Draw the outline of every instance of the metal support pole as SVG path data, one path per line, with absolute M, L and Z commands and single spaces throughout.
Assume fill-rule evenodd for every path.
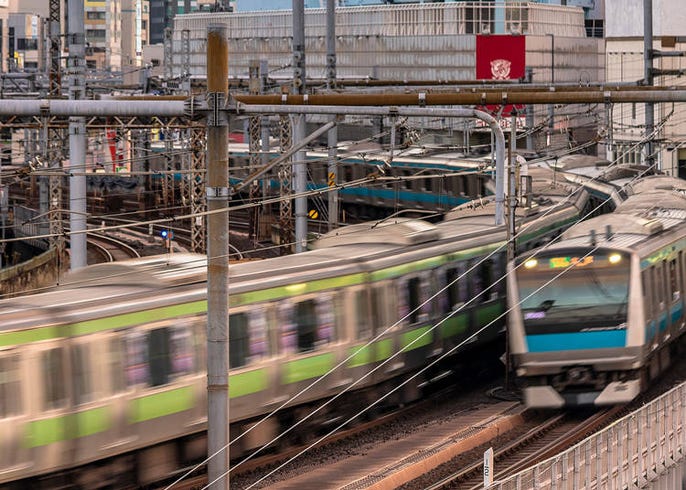
M 229 488 L 229 397 L 229 377 L 228 289 L 229 285 L 228 254 L 229 250 L 228 183 L 228 114 L 222 110 L 228 97 L 228 43 L 226 25 L 210 24 L 208 28 L 207 51 L 207 76 L 208 104 L 211 109 L 208 119 L 207 141 L 208 171 L 206 194 L 209 213 L 207 217 L 207 251 L 208 269 L 207 292 L 208 313 L 207 320 L 208 426 L 208 478 L 211 490 L 224 490 Z M 227 213 L 213 212 L 226 208 Z
M 201 253 L 206 250 L 206 237 L 205 228 L 201 214 L 206 210 L 206 203 L 205 188 L 206 178 L 205 169 L 206 169 L 205 160 L 206 128 L 200 123 L 193 122 L 191 126 L 191 137 L 190 141 L 191 155 L 190 204 L 193 217 L 191 221 L 191 250 L 197 253 Z
M 327 54 L 326 61 L 327 65 L 326 69 L 327 87 L 330 91 L 336 87 L 336 55 L 335 14 L 335 0 L 327 0 L 326 9 L 326 19 L 327 23 L 326 38 Z M 328 133 L 327 137 L 328 157 L 327 180 L 327 185 L 334 188 L 338 182 L 337 154 L 338 134 L 338 129 L 335 125 Z M 330 231 L 337 227 L 339 211 L 339 195 L 337 190 L 332 190 L 328 195 L 328 230 Z M 334 115 L 330 121 L 334 121 L 336 116 Z
M 533 105 L 529 104 L 525 108 L 526 113 L 525 114 L 527 131 L 526 144 L 526 149 L 530 151 L 534 151 L 534 137 L 533 128 L 535 123 L 534 118 L 534 110 Z M 532 83 L 533 73 L 533 68 L 527 67 L 525 71 L 525 83 Z
M 261 161 L 259 153 L 260 149 L 261 117 L 255 115 L 248 119 L 249 166 L 250 174 L 257 169 Z M 260 87 L 260 75 L 259 70 L 260 64 L 259 60 L 250 60 L 249 67 L 249 90 L 251 94 L 258 94 L 261 92 Z M 259 238 L 259 225 L 261 208 L 256 206 L 250 210 L 249 219 L 249 238 L 254 239 L 256 243 Z M 249 198 L 250 202 L 254 202 L 258 200 L 260 196 L 259 180 L 255 180 L 250 187 L 249 192 Z
M 552 145 L 553 141 L 552 140 L 554 129 L 554 104 L 552 103 L 548 105 L 548 146 Z M 554 86 L 555 82 L 555 38 L 554 34 L 548 34 L 551 38 L 551 86 Z M 549 147 L 547 151 L 550 151 Z
M 643 84 L 647 86 L 652 86 L 654 81 L 653 78 L 653 22 L 652 13 L 653 7 L 652 0 L 644 0 L 643 6 L 644 14 L 644 77 Z M 646 165 L 651 166 L 654 160 L 653 152 L 654 111 L 654 104 L 648 101 L 645 105 L 645 135 L 646 141 L 644 149 L 645 149 Z
M 306 190 L 307 179 L 306 158 L 305 150 L 299 152 L 294 156 L 293 167 L 293 190 L 296 195 L 295 202 L 295 252 L 299 253 L 306 250 L 307 220 L 307 198 L 300 195 Z M 304 0 L 293 0 L 293 82 L 292 93 L 301 95 L 305 93 L 306 70 L 305 72 L 305 27 Z M 293 115 L 293 143 L 296 144 L 306 136 L 306 114 Z
M 70 117 L 69 121 L 70 177 L 70 227 L 71 231 L 70 240 L 70 269 L 74 270 L 87 265 L 86 238 L 86 179 L 85 174 L 86 140 L 85 117 Z M 68 5 L 69 45 L 68 71 L 70 76 L 69 83 L 69 99 L 78 101 L 85 98 L 85 76 L 84 72 L 85 58 L 84 11 L 84 0 L 71 0 Z
M 261 159 L 262 165 L 266 165 L 269 159 L 270 145 L 270 120 L 268 116 L 263 115 L 260 117 L 261 129 L 261 148 L 262 154 Z M 268 86 L 268 77 L 269 73 L 268 68 L 268 60 L 264 59 L 261 59 L 259 68 L 260 72 L 260 89 L 261 93 L 266 93 Z M 268 176 L 262 180 L 262 197 L 266 197 L 270 192 L 270 180 Z M 265 206 L 262 212 L 268 215 L 271 223 L 271 206 Z

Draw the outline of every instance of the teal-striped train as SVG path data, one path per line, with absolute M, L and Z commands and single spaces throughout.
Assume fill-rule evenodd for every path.
M 534 408 L 551 408 L 613 405 L 629 402 L 646 389 L 656 377 L 684 353 L 686 262 L 686 181 L 668 176 L 654 175 L 625 185 L 625 198 L 612 213 L 590 219 L 564 233 L 559 241 L 544 250 L 535 250 L 517 258 L 517 273 L 509 276 L 509 303 L 512 309 L 508 330 L 513 362 L 521 383 L 526 404 Z

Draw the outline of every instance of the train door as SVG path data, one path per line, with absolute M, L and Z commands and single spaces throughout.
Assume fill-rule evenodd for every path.
M 488 342 L 498 337 L 504 327 L 504 320 L 505 302 L 503 281 L 499 281 L 504 271 L 504 258 L 501 253 L 490 257 L 478 257 L 470 260 L 468 264 L 470 270 L 468 274 L 470 289 L 470 303 L 472 310 L 470 333 L 472 337 L 469 341 L 478 342 Z
M 30 409 L 31 417 L 24 427 L 24 443 L 31 453 L 32 470 L 38 471 L 58 468 L 72 460 L 71 444 L 69 438 L 72 434 L 71 423 L 73 419 L 70 415 L 72 410 L 71 385 L 67 380 L 72 379 L 68 364 L 67 349 L 62 342 L 47 342 L 32 345 L 32 360 L 26 380 L 34 380 L 35 384 Z
M 658 314 L 658 339 L 662 339 L 668 329 L 669 323 L 669 319 L 668 310 L 671 302 L 668 298 L 665 273 L 666 271 L 666 261 L 662 261 L 655 267 L 656 273 L 656 281 L 657 303 L 659 311 Z
M 27 397 L 31 391 L 35 393 L 38 383 L 31 383 L 30 390 L 29 385 L 31 378 L 25 370 L 27 361 L 22 354 L 22 350 L 17 348 L 12 348 L 0 351 L 0 482 L 5 478 L 14 479 L 24 474 L 32 465 L 32 461 L 24 439 L 28 417 L 28 410 Z
M 339 295 L 333 292 L 318 293 L 281 301 L 278 308 L 279 348 L 284 355 L 279 376 L 283 396 L 292 396 L 306 388 L 306 393 L 298 398 L 299 402 L 323 397 L 332 393 L 332 388 L 340 385 L 343 380 L 342 370 L 336 368 L 344 354 L 339 339 L 339 326 L 342 315 Z M 323 377 L 322 380 L 311 386 L 317 379 Z
M 645 311 L 644 327 L 645 331 L 645 345 L 648 350 L 656 337 L 657 330 L 657 318 L 658 306 L 656 302 L 656 297 L 657 293 L 654 283 L 654 276 L 655 274 L 654 267 L 642 270 L 642 282 Z M 645 355 L 649 354 L 646 351 Z
M 679 273 L 681 266 L 682 252 L 679 252 L 678 256 L 670 260 L 668 264 L 668 270 L 670 293 L 670 335 L 674 336 L 678 335 L 678 331 L 682 328 L 684 321 L 684 314 L 682 294 L 682 278 Z
M 377 318 L 373 316 L 371 287 L 362 285 L 348 288 L 344 291 L 343 310 L 350 313 L 345 316 L 345 338 L 343 344 L 347 346 L 347 353 L 346 358 L 350 357 L 345 365 L 346 379 L 357 382 L 356 386 L 361 387 L 369 385 L 373 380 L 369 375 L 374 367 L 379 354 L 383 352 L 382 345 L 387 344 L 388 340 L 374 340 L 375 332 L 380 326 Z
M 398 308 L 402 330 L 399 335 L 399 351 L 407 370 L 412 370 L 422 366 L 426 363 L 426 359 L 430 358 L 432 354 L 434 334 L 434 323 L 433 302 L 431 298 L 431 270 L 404 276 L 396 280 L 396 284 L 398 303 Z
M 469 298 L 468 279 L 466 273 L 466 262 L 456 262 L 439 269 L 439 283 L 443 291 L 439 297 L 439 310 L 445 319 L 439 327 L 438 334 L 443 340 L 444 350 L 448 351 L 461 345 L 467 337 L 470 320 L 469 310 L 465 306 Z
M 106 451 L 117 451 L 126 444 L 133 442 L 134 436 L 130 429 L 128 421 L 128 409 L 129 389 L 125 375 L 126 356 L 125 347 L 125 331 L 115 331 L 103 338 L 98 349 L 107 351 L 95 357 L 106 362 L 98 362 L 99 368 L 105 371 L 99 378 L 102 389 L 106 390 L 105 398 L 107 398 L 110 409 L 111 426 Z
M 107 337 L 103 335 L 90 335 L 80 338 L 75 338 L 70 341 L 69 352 L 72 392 L 72 429 L 73 452 L 75 461 L 84 461 L 99 453 L 105 448 L 111 449 L 118 433 L 108 395 L 109 388 L 107 380 L 108 365 L 97 361 L 107 358 Z
M 132 435 L 140 444 L 147 445 L 161 439 L 170 439 L 193 430 L 199 422 L 198 405 L 196 386 L 205 380 L 205 376 L 200 371 L 195 354 L 191 320 L 182 318 L 156 322 L 127 332 L 124 338 L 124 369 L 126 384 L 129 390 L 129 396 L 127 410 L 127 422 L 131 425 Z

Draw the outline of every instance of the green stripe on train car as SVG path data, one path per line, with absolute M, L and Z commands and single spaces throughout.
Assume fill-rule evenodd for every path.
M 370 273 L 372 281 L 375 281 L 394 278 L 413 272 L 434 268 L 443 264 L 446 260 L 446 256 L 437 256 L 409 263 L 391 267 Z
M 229 398 L 236 398 L 260 392 L 266 390 L 268 386 L 268 377 L 266 369 L 258 369 L 243 373 L 230 375 L 229 392 Z
M 461 314 L 456 314 L 444 321 L 440 326 L 440 334 L 442 339 L 445 339 L 456 336 L 463 335 L 467 330 L 469 322 L 469 318 L 467 313 L 459 313 Z
M 193 406 L 194 399 L 192 387 L 184 387 L 141 397 L 129 402 L 129 421 L 132 423 L 137 423 L 191 409 Z
M 58 338 L 82 335 L 118 328 L 127 327 L 172 318 L 207 312 L 207 301 L 201 301 L 195 302 L 158 308 L 120 315 L 105 317 L 72 324 L 37 328 L 26 330 L 0 333 L 0 347 L 24 344 Z
M 359 345 L 348 349 L 348 357 L 350 357 L 347 363 L 347 367 L 352 368 L 363 366 L 371 363 L 372 356 L 374 347 L 371 345 Z
M 0 347 L 24 344 L 56 338 L 61 336 L 60 326 L 54 326 L 50 327 L 46 327 L 19 331 L 12 332 L 0 333 Z
M 392 356 L 393 350 L 393 343 L 392 339 L 384 339 L 374 344 L 376 348 L 376 358 L 373 360 L 376 362 L 382 361 L 388 359 Z
M 350 368 L 358 367 L 385 360 L 391 356 L 392 352 L 392 339 L 386 339 L 367 345 L 362 344 L 348 349 L 348 356 L 353 356 L 347 361 L 347 366 Z
M 477 326 L 481 327 L 486 325 L 498 318 L 503 312 L 503 306 L 502 302 L 498 302 L 494 304 L 489 306 L 478 308 L 476 310 L 476 318 Z
M 285 362 L 283 366 L 283 371 L 282 384 L 288 384 L 293 383 L 322 376 L 330 371 L 334 365 L 334 353 L 326 353 L 292 361 Z
M 401 348 L 402 351 L 408 351 L 423 347 L 432 343 L 433 336 L 431 332 L 432 326 L 427 326 L 403 333 L 400 338 Z
M 153 309 L 130 313 L 116 316 L 97 319 L 77 323 L 66 327 L 71 329 L 72 336 L 94 333 L 99 331 L 124 327 L 149 323 L 169 318 L 173 318 L 192 314 L 205 313 L 207 310 L 207 301 L 196 301 L 198 302 L 188 303 Z
M 57 442 L 95 434 L 109 430 L 111 426 L 111 412 L 109 407 L 102 407 L 42 420 L 33 421 L 26 424 L 26 430 L 25 447 L 30 448 L 48 445 Z
M 310 293 L 362 284 L 365 279 L 365 275 L 360 273 L 336 277 L 316 280 L 268 289 L 249 292 L 232 294 L 229 299 L 231 306 L 239 306 L 267 301 L 271 301 L 300 295 Z

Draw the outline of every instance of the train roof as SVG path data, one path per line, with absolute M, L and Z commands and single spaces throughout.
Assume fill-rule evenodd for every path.
M 563 233 L 561 242 L 551 245 L 550 249 L 593 245 L 617 248 L 628 248 L 637 246 L 649 238 L 684 224 L 686 220 L 686 193 L 680 190 L 674 190 L 673 184 L 680 186 L 682 182 L 674 182 L 673 178 L 648 178 L 646 182 L 634 185 L 633 192 L 639 192 L 629 196 L 616 208 L 615 212 L 603 215 L 578 223 Z

